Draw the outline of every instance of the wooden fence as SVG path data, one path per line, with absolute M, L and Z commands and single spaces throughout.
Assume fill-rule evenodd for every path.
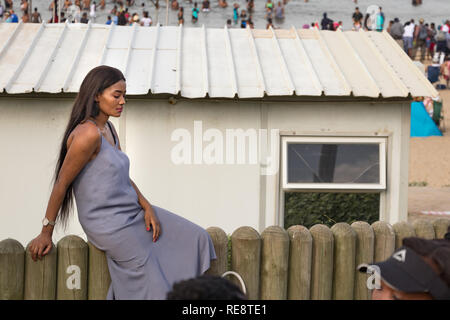
M 396 248 L 400 247 L 404 237 L 417 236 L 429 239 L 442 238 L 450 225 L 450 219 L 442 218 L 432 222 L 425 220 L 417 220 L 412 223 L 400 222 L 392 226 L 384 222 L 378 221 L 370 225 L 366 222 L 338 223 L 330 228 L 324 225 L 315 225 L 309 229 L 299 225 L 293 226 L 286 230 L 277 226 L 268 227 L 260 235 L 254 228 L 243 226 L 234 231 L 231 236 L 231 269 L 240 274 L 244 281 L 249 299 L 292 299 L 309 300 L 347 299 L 363 300 L 371 298 L 366 283 L 368 275 L 356 272 L 356 266 L 361 263 L 370 263 L 387 259 Z M 15 239 L 7 239 L 0 242 L 0 299 L 38 299 L 43 300 L 62 299 L 66 300 L 105 299 L 110 283 L 110 278 L 105 254 L 78 236 L 68 235 L 59 241 L 43 259 L 34 262 L 29 252 Z M 228 236 L 221 228 L 211 227 L 207 229 L 213 241 L 218 259 L 213 261 L 207 274 L 221 275 L 228 270 Z

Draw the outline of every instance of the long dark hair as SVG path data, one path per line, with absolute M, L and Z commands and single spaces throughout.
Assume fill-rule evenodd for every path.
M 62 140 L 58 159 L 53 179 L 53 187 L 57 183 L 60 171 L 67 153 L 67 141 L 69 136 L 77 125 L 85 121 L 90 117 L 96 117 L 100 111 L 98 104 L 95 100 L 95 97 L 100 94 L 107 88 L 121 80 L 126 80 L 122 72 L 118 69 L 108 66 L 103 65 L 94 68 L 86 75 L 81 85 L 72 108 L 71 115 Z M 65 231 L 70 213 L 73 211 L 73 181 L 67 188 L 58 216 L 56 220 L 62 222 Z

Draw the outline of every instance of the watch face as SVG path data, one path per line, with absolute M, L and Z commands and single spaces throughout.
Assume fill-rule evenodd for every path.
M 43 224 L 44 226 L 48 225 L 49 222 L 47 218 L 44 218 L 43 220 Z

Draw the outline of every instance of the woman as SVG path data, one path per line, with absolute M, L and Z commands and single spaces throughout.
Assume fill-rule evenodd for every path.
M 199 10 L 197 6 L 197 2 L 194 3 L 194 8 L 192 8 L 192 22 L 195 23 L 199 20 L 198 19 Z
M 184 24 L 184 8 L 181 6 L 179 9 L 178 13 L 177 14 L 179 26 L 180 25 Z
M 285 17 L 284 12 L 284 8 L 280 1 L 279 0 L 277 7 L 275 9 L 275 18 L 279 20 L 283 20 Z
M 175 281 L 197 276 L 205 272 L 210 266 L 210 260 L 216 257 L 211 239 L 206 231 L 197 225 L 183 218 L 156 206 L 152 206 L 142 194 L 129 176 L 129 158 L 121 149 L 117 133 L 112 123 L 108 120 L 110 116 L 120 117 L 125 102 L 126 84 L 124 76 L 120 70 L 107 66 L 98 66 L 88 73 L 80 86 L 63 139 L 55 172 L 54 184 L 43 223 L 41 234 L 30 243 L 29 249 L 34 261 L 49 253 L 52 246 L 51 239 L 55 222 L 66 225 L 72 206 L 72 191 L 75 197 L 79 221 L 89 241 L 100 250 L 105 252 L 111 278 L 111 282 L 106 299 L 164 299 Z

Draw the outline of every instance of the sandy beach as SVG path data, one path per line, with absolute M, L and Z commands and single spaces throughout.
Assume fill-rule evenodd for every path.
M 445 130 L 442 137 L 437 136 L 424 138 L 418 137 L 410 138 L 409 177 L 408 208 L 410 220 L 423 217 L 434 219 L 445 216 L 424 215 L 420 214 L 421 211 L 450 211 L 450 90 L 440 90 L 439 92 L 443 100 L 443 106 L 444 124 Z M 450 218 L 450 214 L 445 217 Z

